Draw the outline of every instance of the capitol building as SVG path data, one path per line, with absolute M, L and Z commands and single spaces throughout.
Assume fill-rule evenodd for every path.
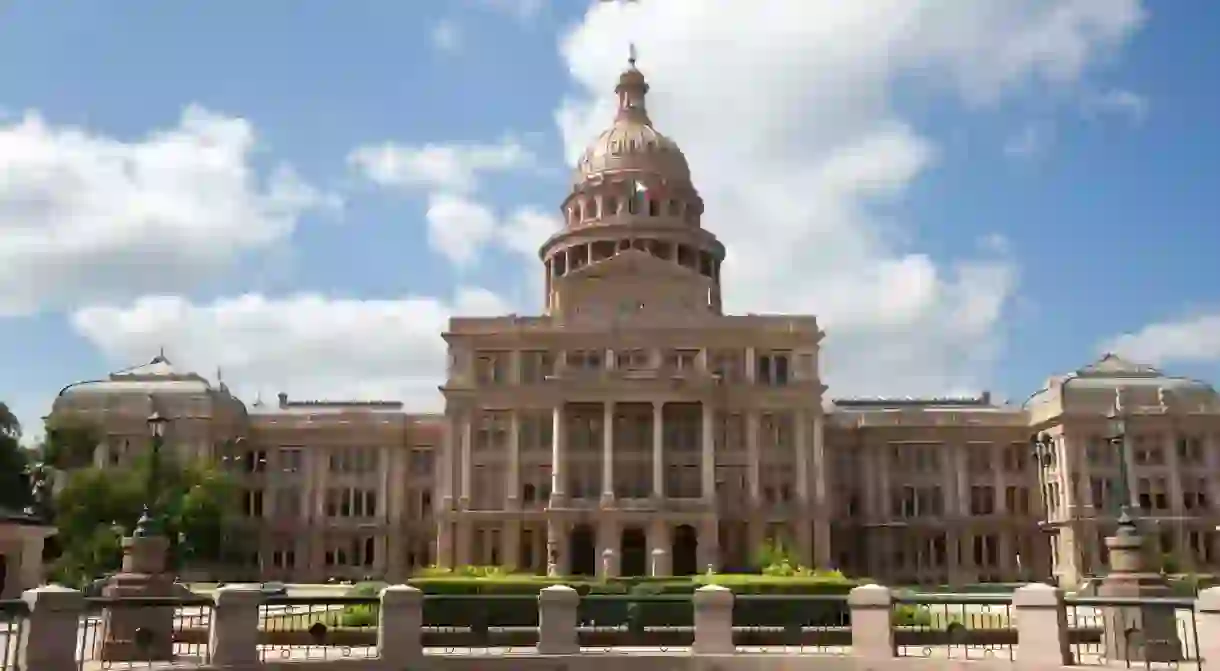
M 823 333 L 813 315 L 733 315 L 722 312 L 722 264 L 733 260 L 714 232 L 703 227 L 704 204 L 682 150 L 648 118 L 646 77 L 632 63 L 617 80 L 618 113 L 577 162 L 571 191 L 562 200 L 564 227 L 540 243 L 538 271 L 545 273 L 545 311 L 540 316 L 454 317 L 443 337 L 449 350 L 443 414 L 417 414 L 395 401 L 299 401 L 281 393 L 277 402 L 244 404 L 222 383 L 176 367 L 163 354 L 140 366 L 66 387 L 55 400 L 51 419 L 86 422 L 100 435 L 95 465 L 119 468 L 151 444 L 144 421 L 154 411 L 171 418 L 165 445 L 183 457 L 213 460 L 232 473 L 242 492 L 240 526 L 251 547 L 228 568 L 234 579 L 306 582 L 372 576 L 395 581 L 426 565 L 501 565 L 524 571 L 588 575 L 686 574 L 744 569 L 765 543 L 781 543 L 806 566 L 832 568 L 894 584 L 956 584 L 1058 577 L 1065 586 L 1102 571 L 1122 492 L 1129 492 L 1145 532 L 1179 571 L 1210 572 L 1220 566 L 1220 399 L 1213 387 L 1111 355 L 1050 379 L 1021 403 L 1004 405 L 985 393 L 976 398 L 836 398 L 819 376 Z

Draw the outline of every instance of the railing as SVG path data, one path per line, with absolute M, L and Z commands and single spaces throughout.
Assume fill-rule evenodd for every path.
M 533 656 L 558 654 L 819 655 L 901 663 L 902 658 L 982 660 L 1033 670 L 1114 664 L 1143 668 L 1200 668 L 1220 657 L 1220 587 L 1202 592 L 1199 599 L 1069 598 L 1053 587 L 1039 584 L 1019 588 L 1012 596 L 892 593 L 887 587 L 869 585 L 838 595 L 735 594 L 723 587 L 704 587 L 691 594 L 581 595 L 569 587 L 550 586 L 533 595 L 426 595 L 405 585 L 386 588 L 380 596 L 310 597 L 265 595 L 257 589 L 229 586 L 210 598 L 84 598 L 70 589 L 51 587 L 28 591 L 21 601 L 0 601 L 4 640 L 0 648 L 0 671 L 81 671 L 99 668 L 161 668 L 161 664 L 219 669 L 327 660 L 374 661 L 381 668 L 409 668 L 426 656 L 436 661 L 445 656 Z
M 0 671 L 18 671 L 18 648 L 29 611 L 26 603 L 21 600 L 1 600 L 0 605 Z

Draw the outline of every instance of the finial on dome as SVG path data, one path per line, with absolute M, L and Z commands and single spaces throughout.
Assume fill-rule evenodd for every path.
M 634 121 L 645 124 L 650 124 L 646 109 L 645 100 L 649 87 L 642 73 L 637 69 L 636 64 L 638 55 L 635 43 L 630 43 L 629 48 L 628 68 L 620 74 L 615 90 L 619 101 L 617 119 Z

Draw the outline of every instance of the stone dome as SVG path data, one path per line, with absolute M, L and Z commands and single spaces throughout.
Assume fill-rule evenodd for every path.
M 632 59 L 628 68 L 620 76 L 615 91 L 618 96 L 618 110 L 613 125 L 601 133 L 587 148 L 578 160 L 574 179 L 578 184 L 605 173 L 622 172 L 645 173 L 671 182 L 690 183 L 690 171 L 686 158 L 675 142 L 654 128 L 648 116 L 645 101 L 649 86 Z

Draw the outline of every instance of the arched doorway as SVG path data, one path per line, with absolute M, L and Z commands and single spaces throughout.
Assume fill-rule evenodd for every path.
M 638 527 L 627 527 L 622 530 L 620 542 L 620 573 L 624 576 L 647 576 L 647 539 L 644 530 Z
M 685 523 L 676 527 L 673 532 L 671 552 L 672 562 L 672 574 L 676 576 L 693 575 L 699 573 L 698 560 L 698 535 L 696 529 L 692 526 Z
M 570 534 L 569 556 L 570 560 L 570 575 L 591 576 L 596 575 L 596 553 L 595 532 L 589 525 L 581 524 L 574 527 Z

